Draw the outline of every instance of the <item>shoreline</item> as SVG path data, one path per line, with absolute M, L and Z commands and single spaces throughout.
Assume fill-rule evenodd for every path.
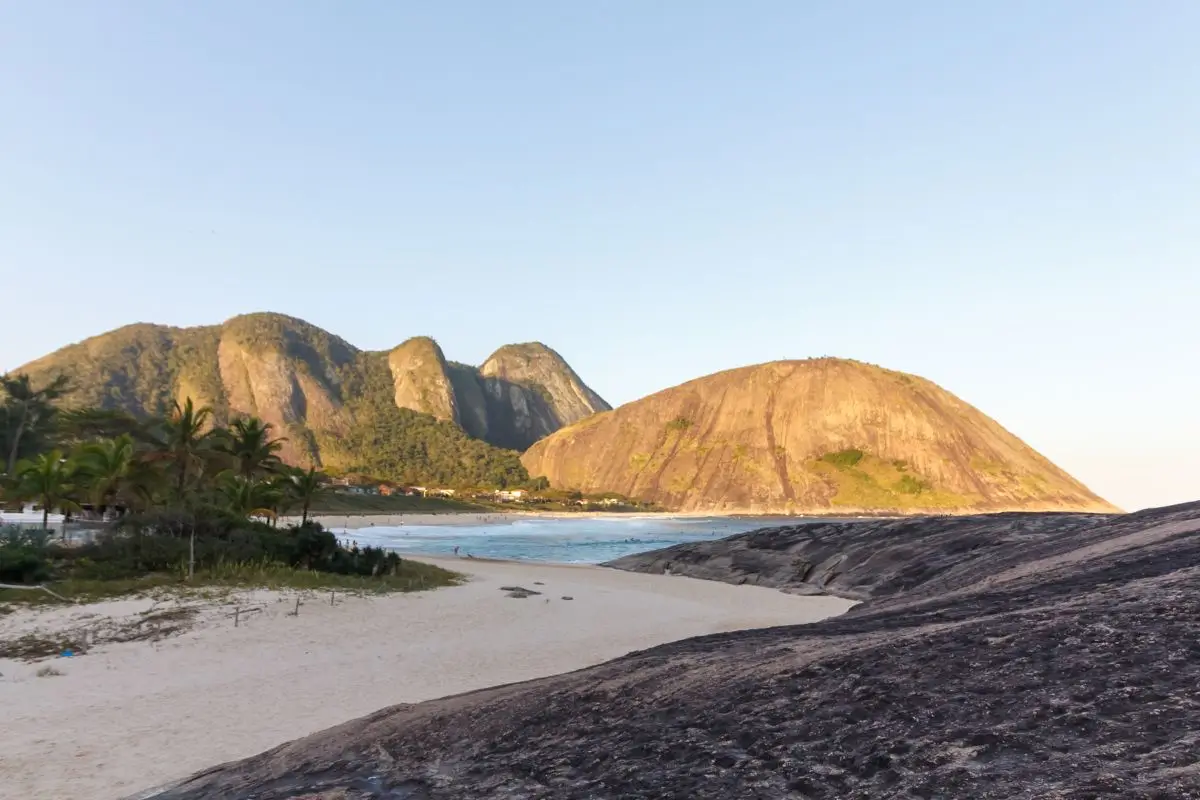
M 687 519 L 762 520 L 765 526 L 794 524 L 804 522 L 849 522 L 888 519 L 915 519 L 933 517 L 955 517 L 1012 513 L 1046 514 L 1061 513 L 1093 514 L 1107 516 L 1121 515 L 1129 512 L 1107 512 L 1053 508 L 1007 509 L 1001 508 L 988 510 L 970 509 L 928 510 L 910 513 L 858 510 L 811 512 L 802 514 L 700 511 L 564 511 L 501 509 L 497 510 L 411 511 L 366 511 L 354 513 L 310 513 L 309 518 L 325 526 L 350 530 L 377 525 L 381 519 L 397 527 L 406 525 L 439 526 L 456 526 L 480 524 L 508 524 L 525 519 L 619 520 L 624 519 Z M 300 524 L 299 515 L 279 516 L 279 524 Z
M 596 520 L 680 519 L 762 520 L 765 525 L 776 524 L 785 525 L 792 521 L 849 521 L 898 517 L 885 515 L 867 516 L 837 515 L 761 515 L 744 513 L 728 514 L 700 512 L 663 512 L 537 511 L 502 510 L 498 511 L 457 511 L 435 512 L 423 511 L 343 513 L 311 513 L 308 518 L 327 528 L 353 530 L 368 527 L 403 527 L 407 525 L 438 527 L 511 524 L 523 520 L 541 519 Z M 279 516 L 279 525 L 300 524 L 300 517 L 295 515 Z
M 440 527 L 511 524 L 523 520 L 540 520 L 563 519 L 574 520 L 631 519 L 664 519 L 703 518 L 715 515 L 665 512 L 620 512 L 516 511 L 460 511 L 438 512 L 419 511 L 397 512 L 367 512 L 359 514 L 310 514 L 309 519 L 320 523 L 323 527 L 352 530 L 367 527 L 402 527 L 406 525 Z M 279 524 L 299 524 L 300 518 L 294 515 L 279 517 Z M 736 518 L 731 514 L 720 518 Z
M 399 703 L 410 703 L 570 672 L 633 652 L 696 636 L 753 628 L 800 624 L 841 614 L 856 604 L 840 598 L 796 596 L 768 588 L 621 571 L 594 565 L 436 557 L 416 558 L 468 576 L 461 585 L 414 593 L 373 596 L 255 590 L 182 600 L 195 606 L 193 628 L 164 638 L 104 645 L 82 655 L 33 662 L 0 660 L 0 702 L 10 722 L 0 733 L 0 769 L 13 796 L 121 798 L 177 780 L 213 764 L 253 755 L 293 739 Z M 137 624 L 149 614 L 173 610 L 171 602 L 147 597 L 81 606 L 38 606 L 0 616 L 0 638 L 33 632 L 49 637 L 68 624 Z M 234 623 L 233 607 L 260 609 Z M 122 747 L 111 746 L 114 730 L 122 731 Z M 43 666 L 61 673 L 39 678 Z

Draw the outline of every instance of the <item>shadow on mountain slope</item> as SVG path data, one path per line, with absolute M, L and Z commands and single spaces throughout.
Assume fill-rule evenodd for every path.
M 747 631 L 680 641 L 570 674 L 382 711 L 248 759 L 199 774 L 159 796 L 165 798 L 680 798 L 1200 798 L 1200 507 L 1199 503 L 1120 516 L 1018 515 L 829 524 L 771 530 L 624 559 L 622 566 L 716 578 L 804 589 L 813 585 L 866 600 L 847 615 L 811 625 Z

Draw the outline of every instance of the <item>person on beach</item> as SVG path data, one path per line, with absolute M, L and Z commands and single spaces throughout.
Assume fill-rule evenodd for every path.
M 454 555 L 458 556 L 459 554 L 460 547 L 456 545 L 453 549 Z

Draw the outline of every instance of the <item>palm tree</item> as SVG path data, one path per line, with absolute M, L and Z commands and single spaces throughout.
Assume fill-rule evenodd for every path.
M 27 373 L 12 377 L 7 375 L 0 377 L 0 382 L 7 396 L 8 423 L 12 428 L 8 435 L 9 450 L 6 463 L 6 473 L 13 474 L 16 467 L 22 439 L 28 432 L 40 430 L 52 417 L 57 409 L 51 404 L 69 391 L 69 379 L 64 375 L 60 375 L 40 390 L 35 390 Z
M 233 420 L 229 428 L 223 436 L 222 449 L 235 460 L 237 474 L 246 479 L 278 472 L 283 465 L 278 453 L 287 439 L 271 437 L 272 425 L 254 417 L 245 417 Z
M 294 470 L 287 477 L 287 486 L 292 497 L 302 505 L 302 525 L 307 523 L 308 516 L 312 503 L 324 490 L 323 475 L 310 467 L 309 471 Z
M 217 491 L 225 506 L 229 511 L 243 517 L 258 516 L 273 518 L 275 514 L 270 507 L 276 499 L 267 485 L 231 472 L 226 472 L 221 475 L 217 485 Z
M 131 506 L 147 504 L 161 478 L 161 474 L 142 458 L 132 436 L 123 434 L 115 438 L 88 443 L 79 448 L 74 458 L 78 466 L 77 473 L 82 483 L 87 486 L 89 499 L 98 506 L 102 513 L 108 506 L 117 505 Z
M 137 444 L 154 444 L 155 425 L 161 426 L 161 419 L 139 419 L 126 411 L 117 409 L 80 408 L 62 410 L 56 417 L 55 433 L 59 444 L 85 444 L 100 439 L 115 439 L 127 433 Z
M 43 508 L 43 529 L 48 529 L 48 517 L 52 508 L 58 508 L 65 513 L 80 508 L 71 497 L 75 487 L 72 483 L 73 465 L 66 460 L 60 450 L 55 449 L 40 455 L 34 459 L 19 461 L 15 468 L 17 483 L 16 496 L 21 499 L 32 499 L 40 502 Z
M 198 475 L 214 452 L 214 438 L 211 431 L 206 429 L 213 410 L 208 407 L 196 408 L 189 396 L 182 406 L 175 400 L 172 412 L 161 424 L 161 436 L 156 448 L 155 459 L 167 462 L 173 475 L 174 489 L 177 500 L 182 501 L 189 477 Z

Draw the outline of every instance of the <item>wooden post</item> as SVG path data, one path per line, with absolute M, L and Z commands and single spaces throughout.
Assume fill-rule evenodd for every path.
M 331 606 L 334 606 L 335 602 L 335 591 L 331 591 Z
M 73 603 L 77 603 L 79 600 L 69 599 L 56 593 L 43 585 L 26 585 L 4 584 L 0 583 L 0 589 L 33 590 L 39 590 L 65 602 Z
M 294 615 L 298 617 L 300 605 L 301 603 L 299 596 L 296 600 L 296 605 Z
M 235 613 L 234 617 L 235 621 L 235 628 L 239 626 L 240 618 L 240 607 L 235 607 Z

